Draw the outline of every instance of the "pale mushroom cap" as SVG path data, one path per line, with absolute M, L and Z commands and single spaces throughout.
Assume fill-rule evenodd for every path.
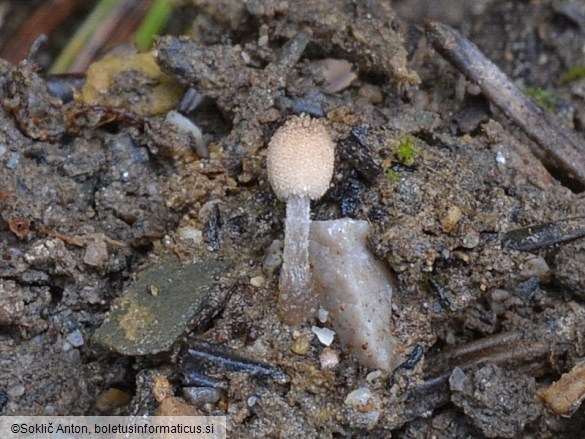
M 268 146 L 267 165 L 268 179 L 278 199 L 285 200 L 291 196 L 306 196 L 313 200 L 320 197 L 327 191 L 333 174 L 334 162 L 334 143 L 326 126 L 319 120 L 306 115 L 292 117 L 275 132 Z

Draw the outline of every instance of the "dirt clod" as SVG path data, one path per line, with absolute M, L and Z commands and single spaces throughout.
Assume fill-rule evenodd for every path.
M 131 68 L 115 74 L 116 96 L 109 107 L 58 99 L 48 92 L 44 77 L 28 61 L 15 66 L 0 61 L 0 412 L 4 415 L 48 415 L 173 413 L 227 415 L 228 429 L 239 437 L 569 437 L 583 432 L 581 393 L 573 398 L 566 418 L 550 412 L 536 394 L 582 362 L 585 355 L 583 198 L 524 135 L 459 72 L 431 48 L 418 24 L 433 13 L 423 1 L 252 0 L 245 2 L 194 0 L 183 6 L 195 17 L 190 37 L 165 35 L 158 40 L 155 60 L 171 85 L 190 89 L 182 114 L 200 128 L 205 151 L 192 149 L 190 138 L 165 122 L 166 114 L 141 115 L 129 110 L 132 99 L 143 101 L 152 82 Z M 393 372 L 372 371 L 360 366 L 335 338 L 326 350 L 310 330 L 312 323 L 293 332 L 276 314 L 285 207 L 269 187 L 266 170 L 266 144 L 286 118 L 304 112 L 323 120 L 337 145 L 333 178 L 329 191 L 312 206 L 313 220 L 348 218 L 369 221 L 368 249 L 391 270 L 396 287 L 390 315 L 383 322 L 397 340 L 396 350 L 406 361 Z M 556 116 L 576 136 L 583 137 L 585 106 L 580 79 L 561 79 L 569 68 L 585 64 L 582 43 L 585 36 L 581 3 L 570 1 L 440 0 L 444 17 L 487 55 L 515 84 L 555 91 L 557 105 Z M 340 86 L 331 87 L 317 66 L 322 59 L 346 60 Z M 148 330 L 166 318 L 172 330 L 154 336 Z M 197 344 L 189 362 L 180 356 Z M 199 355 L 205 355 L 205 370 L 198 369 Z

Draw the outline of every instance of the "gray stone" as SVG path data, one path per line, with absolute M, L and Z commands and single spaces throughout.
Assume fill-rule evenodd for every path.
M 391 370 L 398 365 L 398 359 L 395 353 L 396 341 L 391 332 L 391 303 L 393 288 L 388 271 L 382 262 L 376 259 L 366 247 L 366 240 L 369 230 L 368 222 L 348 219 L 341 219 L 332 221 L 315 221 L 311 224 L 310 245 L 310 259 L 315 292 L 319 294 L 321 305 L 328 311 L 335 331 L 339 336 L 343 346 L 363 364 L 369 367 L 385 370 Z
M 170 350 L 175 341 L 189 329 L 205 322 L 221 309 L 228 294 L 228 288 L 216 289 L 212 288 L 217 284 L 216 277 L 226 273 L 231 265 L 231 261 L 215 260 L 207 260 L 182 266 L 176 258 L 168 258 L 143 272 L 129 288 L 126 294 L 115 301 L 109 315 L 93 337 L 93 341 L 109 349 L 125 355 L 149 355 Z M 158 294 L 151 294 L 156 290 Z

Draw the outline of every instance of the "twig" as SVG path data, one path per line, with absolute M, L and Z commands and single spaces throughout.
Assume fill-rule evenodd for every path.
M 0 52 L 0 57 L 5 59 L 15 64 L 27 57 L 27 53 L 40 34 L 46 34 L 50 37 L 57 31 L 63 27 L 67 19 L 82 7 L 82 2 L 74 0 L 51 0 L 49 1 L 41 2 L 31 15 L 20 25 L 15 35 L 8 39 Z M 8 2 L 1 2 L 5 4 Z
M 283 74 L 287 74 L 294 67 L 301 57 L 307 45 L 311 39 L 312 33 L 309 28 L 300 31 L 291 38 L 282 48 L 276 60 L 267 66 L 266 70 L 276 72 Z
M 566 243 L 585 237 L 585 217 L 581 216 L 577 217 L 564 219 L 554 222 L 529 226 L 525 228 L 513 230 L 506 233 L 503 237 L 502 242 L 506 247 L 522 251 L 533 251 L 538 249 Z
M 486 58 L 478 48 L 454 29 L 446 25 L 433 21 L 426 21 L 427 38 L 437 51 L 470 79 L 478 84 L 484 95 L 518 125 L 527 136 L 536 142 L 555 166 L 568 174 L 569 178 L 585 188 L 585 142 L 573 131 L 563 128 L 559 119 L 538 106 L 515 85 L 496 65 Z
M 534 376 L 541 376 L 553 369 L 554 356 L 559 356 L 566 352 L 567 348 L 546 340 L 532 340 L 531 337 L 518 331 L 511 331 L 490 336 L 461 345 L 456 346 L 426 358 L 425 383 L 411 390 L 406 400 L 405 413 L 407 417 L 412 418 L 420 416 L 449 402 L 451 393 L 449 386 L 449 378 L 455 367 L 466 371 L 485 363 L 489 363 L 504 367 L 512 367 L 520 374 L 526 374 Z
M 85 71 L 87 67 L 95 57 L 97 53 L 113 41 L 118 39 L 119 34 L 123 34 L 122 41 L 126 40 L 146 13 L 151 4 L 151 0 L 146 1 L 130 0 L 100 0 L 93 10 L 78 29 L 52 66 L 49 72 L 54 73 Z

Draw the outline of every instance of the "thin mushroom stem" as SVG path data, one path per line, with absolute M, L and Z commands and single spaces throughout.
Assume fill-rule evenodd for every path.
M 288 198 L 286 206 L 285 233 L 285 238 L 283 256 L 283 264 L 279 282 L 280 293 L 278 307 L 281 318 L 285 323 L 295 326 L 304 322 L 316 309 L 316 300 L 311 292 L 311 275 L 308 256 L 309 246 L 310 214 L 310 200 L 308 196 L 294 196 Z
M 318 199 L 327 191 L 332 177 L 334 164 L 334 145 L 327 127 L 321 122 L 304 115 L 291 118 L 274 133 L 268 145 L 267 162 L 268 179 L 277 197 L 287 203 L 285 226 L 285 240 L 282 269 L 279 284 L 280 294 L 278 308 L 281 319 L 289 325 L 298 326 L 305 322 L 315 312 L 317 300 L 311 292 L 311 276 L 308 256 L 310 223 L 310 200 Z

